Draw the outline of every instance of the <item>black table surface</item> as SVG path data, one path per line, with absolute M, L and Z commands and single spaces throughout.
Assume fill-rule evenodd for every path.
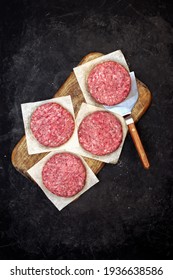
M 173 255 L 173 213 L 172 134 L 173 66 L 173 44 L 172 13 L 171 4 L 166 1 L 137 1 L 117 0 L 111 1 L 101 0 L 95 1 L 39 0 L 35 1 L 19 0 L 5 0 L 0 2 L 0 60 L 0 175 L 1 179 L 0 188 L 0 259 L 171 259 Z M 128 135 L 118 164 L 114 165 L 107 164 L 98 174 L 100 182 L 74 202 L 59 212 L 46 197 L 39 187 L 16 171 L 11 163 L 11 152 L 24 133 L 20 104 L 51 98 L 69 75 L 72 70 L 87 53 L 95 51 L 107 54 L 121 48 L 131 69 L 135 71 L 137 77 L 147 85 L 152 93 L 153 99 L 150 108 L 136 125 L 149 158 L 151 165 L 149 170 L 144 170 L 139 159 L 129 134 Z

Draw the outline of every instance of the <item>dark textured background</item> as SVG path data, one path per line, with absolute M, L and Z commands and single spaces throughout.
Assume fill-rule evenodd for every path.
M 169 259 L 173 258 L 173 196 L 172 189 L 173 185 L 172 166 L 172 138 L 173 60 L 173 31 L 172 26 L 173 20 L 171 6 L 167 1 L 142 1 L 112 0 L 84 1 L 42 0 L 33 1 L 25 0 L 1 0 L 0 5 L 0 122 L 0 173 L 1 177 L 0 192 L 0 259 Z M 143 169 L 129 134 L 126 140 L 120 160 L 117 165 L 106 165 L 98 175 L 100 182 L 76 201 L 60 212 L 56 209 L 39 188 L 16 171 L 11 164 L 11 152 L 15 145 L 24 133 L 20 104 L 25 102 L 36 101 L 51 98 L 68 76 L 72 70 L 87 53 L 94 51 L 108 53 L 121 48 L 128 61 L 131 70 L 135 71 L 137 77 L 147 85 L 153 94 L 153 99 L 151 107 L 138 123 L 137 127 L 151 163 L 151 167 L 149 171 Z

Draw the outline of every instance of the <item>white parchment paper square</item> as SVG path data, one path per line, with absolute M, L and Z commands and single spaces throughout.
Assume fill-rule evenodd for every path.
M 75 118 L 74 111 L 71 96 L 66 96 L 62 97 L 54 98 L 42 101 L 26 103 L 25 104 L 21 104 L 22 114 L 24 124 L 28 153 L 29 155 L 33 154 L 44 153 L 42 152 L 58 151 L 60 147 L 61 148 L 65 149 L 69 149 L 73 140 L 73 139 L 77 137 L 77 132 L 75 127 L 73 134 L 69 140 L 65 143 L 59 147 L 47 147 L 40 144 L 34 136 L 30 128 L 30 119 L 32 114 L 38 106 L 42 105 L 43 104 L 54 102 L 59 104 L 69 111 L 72 115 L 75 122 Z
M 49 158 L 53 156 L 53 155 L 57 153 L 57 151 L 52 151 L 54 152 L 51 152 L 37 163 L 26 172 L 34 179 L 34 180 L 40 187 L 48 198 L 55 206 L 58 210 L 61 210 L 66 206 L 75 200 L 85 192 L 88 190 L 97 183 L 99 182 L 98 178 L 96 176 L 93 172 L 89 167 L 82 157 L 79 156 L 81 159 L 86 168 L 86 183 L 83 189 L 73 197 L 66 198 L 58 196 L 50 192 L 44 185 L 42 181 L 42 171 L 43 167 Z M 66 150 L 60 150 L 62 151 L 58 151 L 58 153 L 65 152 L 69 152 Z M 70 153 L 72 152 L 70 151 L 69 151 Z
M 123 133 L 123 137 L 122 141 L 120 145 L 116 151 L 107 155 L 102 156 L 98 156 L 94 155 L 83 149 L 78 140 L 78 136 L 73 142 L 73 146 L 71 147 L 71 151 L 80 155 L 107 163 L 109 163 L 116 164 L 120 156 L 124 142 L 127 132 L 127 126 L 123 117 L 113 112 L 110 112 L 113 114 L 119 119 L 122 125 Z M 89 104 L 83 103 L 82 104 L 76 118 L 76 123 L 77 131 L 81 122 L 87 115 L 96 111 L 108 111 L 103 108 L 97 107 Z
M 101 56 L 86 63 L 81 65 L 74 68 L 73 69 L 78 82 L 85 99 L 86 103 L 97 106 L 102 107 L 104 107 L 102 105 L 98 103 L 93 99 L 88 91 L 87 86 L 87 79 L 90 72 L 92 68 L 96 65 L 105 61 L 114 61 L 120 64 L 124 67 L 129 71 L 129 69 L 127 63 L 123 54 L 121 51 L 122 50 L 118 50 L 116 51 L 115 51 L 106 55 Z M 128 98 L 129 97 L 125 98 L 128 99 Z

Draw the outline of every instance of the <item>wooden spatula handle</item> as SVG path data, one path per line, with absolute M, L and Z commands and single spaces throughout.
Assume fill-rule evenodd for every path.
M 129 123 L 131 124 L 128 124 L 129 131 L 133 140 L 134 143 L 137 150 L 142 163 L 144 167 L 144 168 L 148 169 L 150 166 L 147 156 L 141 141 L 138 133 L 134 123 Z

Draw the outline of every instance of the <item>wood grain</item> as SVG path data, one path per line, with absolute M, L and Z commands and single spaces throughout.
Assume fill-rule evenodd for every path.
M 26 138 L 24 135 L 21 140 L 17 144 L 14 148 L 12 153 L 11 160 L 14 167 L 21 173 L 25 176 L 29 178 L 27 171 L 31 167 L 46 155 L 49 153 L 38 154 L 32 155 L 28 155 L 26 142 Z M 72 72 L 65 82 L 59 89 L 54 96 L 55 97 L 71 95 L 75 113 L 76 116 L 83 101 L 84 103 L 84 99 L 80 89 L 77 81 L 73 72 Z M 145 84 L 138 80 L 137 79 L 137 83 L 139 94 L 139 98 L 132 111 L 132 116 L 135 122 L 137 122 L 147 110 L 151 102 L 151 93 Z M 91 159 L 85 158 L 86 161 L 95 174 L 96 174 L 101 170 L 104 165 L 102 162 Z M 96 53 L 90 53 L 83 58 L 79 64 L 85 63 L 104 54 L 96 52 L 94 52 Z

